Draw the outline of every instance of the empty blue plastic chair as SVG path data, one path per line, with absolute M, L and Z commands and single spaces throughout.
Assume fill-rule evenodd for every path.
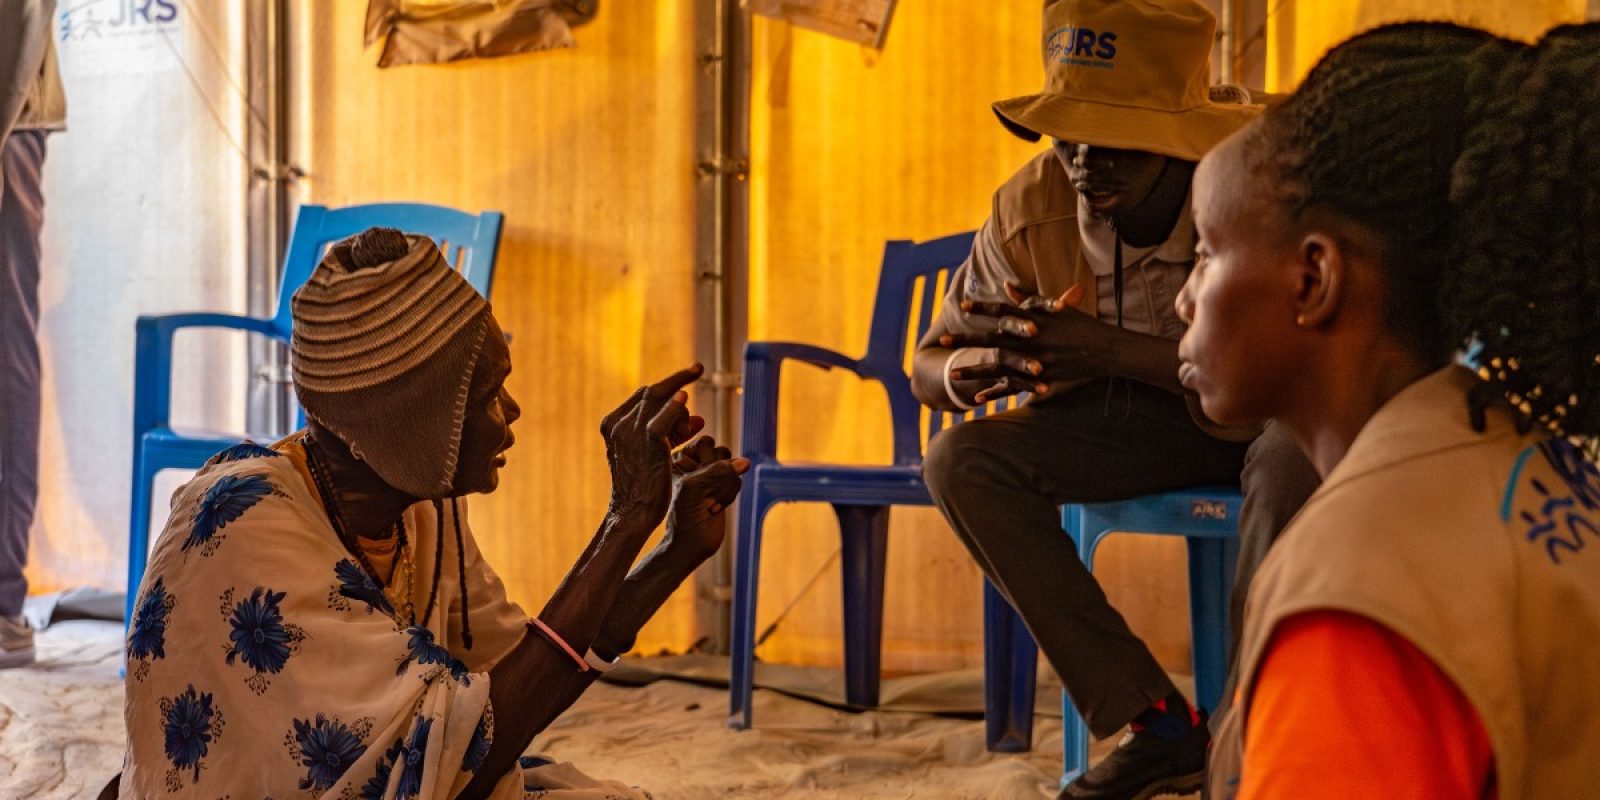
M 448 261 L 485 297 L 489 294 L 504 215 L 496 211 L 474 215 L 444 207 L 394 202 L 332 209 L 314 205 L 301 205 L 288 245 L 275 315 L 266 319 L 218 313 L 193 313 L 138 317 L 136 329 L 132 497 L 130 519 L 128 588 L 125 620 L 131 620 L 136 594 L 146 566 L 154 475 L 166 468 L 196 469 L 217 452 L 246 438 L 242 433 L 173 429 L 169 424 L 173 336 L 182 328 L 218 328 L 248 331 L 288 344 L 291 333 L 291 296 L 307 279 L 329 245 L 377 224 L 429 236 L 444 249 Z
M 1197 705 L 1215 710 L 1226 681 L 1229 633 L 1228 609 L 1237 556 L 1237 530 L 1241 496 L 1235 487 L 1178 490 L 1119 502 L 1063 506 L 1063 526 L 1085 565 L 1092 570 L 1094 555 L 1101 541 L 1111 532 L 1182 535 L 1187 538 L 1193 664 Z M 1009 676 L 1010 684 L 997 689 L 990 685 L 986 715 L 991 725 L 1007 729 L 1031 730 L 1034 665 L 1006 664 L 1004 659 L 1012 650 L 996 649 L 996 658 L 988 665 L 989 675 Z M 1089 742 L 1088 730 L 1068 697 L 1063 692 L 1063 785 L 1080 775 L 1087 769 Z M 986 605 L 986 615 L 995 612 Z
M 779 502 L 824 502 L 833 505 L 841 529 L 844 608 L 846 699 L 852 706 L 871 707 L 878 703 L 883 594 L 889 512 L 893 505 L 927 506 L 933 504 L 920 474 L 924 444 L 931 435 L 964 417 L 925 410 L 912 395 L 905 366 L 908 356 L 937 314 L 950 273 L 966 259 L 974 236 L 969 232 L 922 243 L 891 241 L 886 247 L 865 356 L 858 359 L 812 345 L 782 342 L 752 342 L 746 347 L 741 448 L 752 463 L 739 504 L 731 639 L 730 726 L 743 729 L 751 724 L 756 610 L 762 523 L 770 507 Z M 893 464 L 879 466 L 783 463 L 777 460 L 779 380 L 783 361 L 798 361 L 825 369 L 840 368 L 883 385 L 889 400 L 894 442 Z M 1028 652 L 1006 662 L 1017 663 L 1034 657 L 1032 640 L 1022 631 Z M 1007 406 L 999 404 L 972 412 L 975 417 Z M 1014 617 L 1007 624 L 1020 628 Z

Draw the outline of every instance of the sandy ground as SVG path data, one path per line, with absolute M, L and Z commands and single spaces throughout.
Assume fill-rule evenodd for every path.
M 637 688 L 598 684 L 534 744 L 533 751 L 577 765 L 591 775 L 614 778 L 647 788 L 664 800 L 707 798 L 925 798 L 991 800 L 1053 797 L 1060 763 L 1060 719 L 1037 716 L 1033 752 L 1021 755 L 996 755 L 984 750 L 982 721 L 906 711 L 845 712 L 762 689 L 755 694 L 756 729 L 738 732 L 725 727 L 726 690 L 665 679 Z M 120 624 L 67 621 L 38 634 L 40 663 L 32 668 L 0 672 L 0 798 L 91 798 L 120 767 L 124 743 L 119 665 Z M 950 697 L 950 681 L 965 682 L 964 697 L 977 697 L 974 673 L 947 678 L 894 680 L 884 686 L 885 705 L 914 708 L 934 695 Z M 1044 691 L 1041 706 L 1055 701 Z
M 125 740 L 121 703 L 122 683 L 118 675 L 121 626 L 114 623 L 78 621 L 59 624 L 35 636 L 40 661 L 31 668 L 0 671 L 0 798 L 91 798 L 120 767 Z

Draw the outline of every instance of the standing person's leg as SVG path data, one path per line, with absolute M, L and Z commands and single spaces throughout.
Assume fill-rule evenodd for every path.
M 1250 444 L 1240 479 L 1243 497 L 1239 529 L 1240 542 L 1235 579 L 1230 600 L 1229 632 L 1230 638 L 1228 677 L 1218 709 L 1212 720 L 1213 730 L 1231 707 L 1240 639 L 1249 584 L 1271 546 L 1322 481 L 1297 442 L 1281 424 L 1269 421 L 1261 434 Z
M 1109 736 L 1176 690 L 1145 644 L 1132 633 L 1080 559 L 1062 527 L 1058 507 L 1062 503 L 1110 501 L 1200 484 L 1230 484 L 1238 479 L 1245 447 L 1212 439 L 1193 425 L 1182 399 L 1145 385 L 1100 381 L 1042 403 L 954 426 L 932 441 L 923 470 L 934 499 L 980 566 L 1023 617 L 1091 731 L 1098 737 Z
M 40 239 L 43 218 L 42 177 L 46 135 L 44 131 L 14 131 L 0 146 L 0 407 L 5 410 L 0 416 L 0 667 L 33 661 L 31 633 L 17 625 L 27 587 L 23 571 L 27 557 L 30 529 L 36 508 L 40 401 L 40 360 L 37 340 Z

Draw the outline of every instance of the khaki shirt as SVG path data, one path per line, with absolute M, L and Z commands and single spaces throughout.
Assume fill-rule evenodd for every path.
M 1194 263 L 1197 236 L 1194 228 L 1191 204 L 1186 199 L 1176 225 L 1166 241 L 1156 246 L 1140 248 L 1121 244 L 1124 265 L 1123 328 L 1177 341 L 1187 328 L 1175 311 L 1176 299 Z M 1096 315 L 1103 322 L 1115 324 L 1117 317 L 1114 274 L 1115 249 L 1118 245 L 1113 228 L 1090 213 L 1084 199 L 1078 194 L 1078 224 L 1083 256 L 1093 271 L 1097 298 Z
M 1239 702 L 1218 733 L 1208 770 L 1212 798 L 1233 798 L 1250 776 L 1241 773 L 1253 681 L 1276 626 L 1288 617 L 1311 610 L 1338 610 L 1366 617 L 1410 641 L 1444 672 L 1478 712 L 1493 748 L 1500 799 L 1593 797 L 1600 777 L 1600 626 L 1600 472 L 1565 441 L 1518 433 L 1508 412 L 1490 408 L 1485 433 L 1469 425 L 1466 398 L 1477 377 L 1461 367 L 1449 367 L 1410 385 L 1389 401 L 1361 430 L 1349 451 L 1273 546 L 1250 586 L 1241 650 Z
M 992 331 L 993 320 L 969 319 L 961 310 L 962 301 L 1009 302 L 1004 284 L 1014 282 L 1027 292 L 1054 297 L 1081 283 L 1086 290 L 1078 309 L 1108 324 L 1115 324 L 1110 229 L 1091 219 L 1080 209 L 1081 199 L 1053 151 L 1046 150 L 1029 161 L 995 193 L 991 215 L 975 237 L 972 253 L 952 276 L 943 305 L 918 349 L 937 347 L 940 335 Z M 1184 211 L 1167 242 L 1152 248 L 1137 249 L 1124 246 L 1124 328 L 1177 340 L 1186 328 L 1175 313 L 1174 302 L 1192 265 L 1195 236 L 1187 201 Z M 971 348 L 957 351 L 947 366 L 959 366 L 991 359 L 992 349 Z M 921 387 L 920 396 L 945 395 L 944 387 Z M 931 376 L 917 375 L 913 380 L 928 381 Z M 951 397 L 960 406 L 964 400 Z

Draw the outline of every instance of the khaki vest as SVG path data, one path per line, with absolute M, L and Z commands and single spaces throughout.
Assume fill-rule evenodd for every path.
M 1501 800 L 1549 800 L 1600 796 L 1600 597 L 1600 473 L 1570 445 L 1516 432 L 1508 414 L 1491 408 L 1486 432 L 1479 434 L 1469 426 L 1465 397 L 1477 378 L 1462 367 L 1449 367 L 1409 386 L 1389 401 L 1360 432 L 1350 450 L 1272 548 L 1250 587 L 1240 658 L 1240 701 L 1219 732 L 1210 757 L 1210 795 L 1232 799 L 1239 789 L 1253 681 L 1272 630 L 1284 619 L 1308 610 L 1333 609 L 1365 616 L 1406 638 L 1440 667 L 1477 711 L 1492 745 Z
M 59 131 L 65 129 L 66 113 L 66 98 L 60 75 L 54 35 L 48 27 L 43 32 L 46 38 L 44 54 L 38 74 L 33 76 L 24 90 L 25 94 L 18 118 L 14 130 L 36 130 Z M 46 2 L 42 13 L 54 18 L 54 2 Z

